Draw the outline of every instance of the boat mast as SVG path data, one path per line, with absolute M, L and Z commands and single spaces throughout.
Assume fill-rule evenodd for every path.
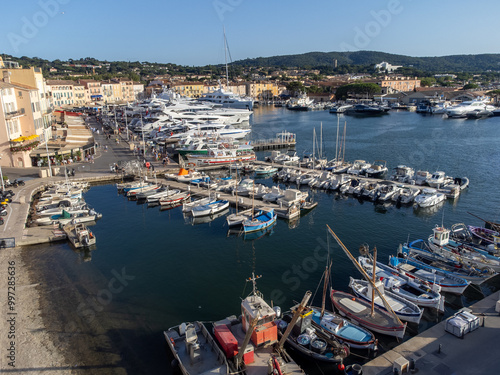
M 224 47 L 225 61 L 226 79 L 226 88 L 229 92 L 229 83 L 228 72 L 227 53 L 227 41 L 225 31 L 225 27 L 223 28 L 224 40 Z
M 315 143 L 316 137 L 315 128 L 313 128 L 313 147 L 312 164 L 312 169 L 314 169 L 315 163 Z
M 343 143 L 343 147 L 342 162 L 344 162 L 345 153 L 345 149 L 346 133 L 346 121 L 344 127 Z
M 342 242 L 327 224 L 327 229 L 337 242 L 344 252 L 353 263 L 358 270 L 369 283 L 372 287 L 372 291 L 373 289 L 378 294 L 386 309 L 393 317 L 398 324 L 403 324 L 383 295 L 376 287 L 375 284 L 363 268 L 357 261 Z
M 323 147 L 322 140 L 322 123 L 321 121 L 320 130 L 320 150 L 319 157 L 321 160 L 323 156 L 322 153 L 322 145 Z
M 330 261 L 330 265 L 327 265 L 324 272 L 324 285 L 322 299 L 322 304 L 321 313 L 320 317 L 322 318 L 324 316 L 326 300 L 326 296 L 327 292 L 328 284 L 329 277 L 332 263 Z
M 338 162 L 338 156 L 339 158 L 338 151 L 338 144 L 339 130 L 339 126 L 340 118 L 337 114 L 337 120 L 338 118 L 337 125 L 337 133 L 336 144 L 335 161 Z
M 377 251 L 375 246 L 374 248 L 374 252 L 372 269 L 373 283 L 373 285 L 375 285 L 376 277 L 376 269 Z M 371 314 L 373 317 L 374 311 L 374 304 L 375 294 L 375 290 L 372 286 L 372 295 L 371 300 L 372 298 L 371 305 Z

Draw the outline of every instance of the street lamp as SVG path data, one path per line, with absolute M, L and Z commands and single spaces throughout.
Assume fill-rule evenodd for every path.
M 5 189 L 3 177 L 1 166 L 0 164 L 0 176 L 2 187 L 2 191 L 5 191 Z M 2 157 L 0 155 L 0 161 Z

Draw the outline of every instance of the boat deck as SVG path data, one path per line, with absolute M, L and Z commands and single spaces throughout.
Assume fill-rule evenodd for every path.
M 206 335 L 201 329 L 197 328 L 198 343 L 201 349 L 197 351 L 197 355 L 194 360 L 190 357 L 184 336 L 180 336 L 177 329 L 170 329 L 164 332 L 166 340 L 170 342 L 169 346 L 172 348 L 171 344 L 173 339 L 174 346 L 173 346 L 176 352 L 174 355 L 179 362 L 182 370 L 182 366 L 186 372 L 192 375 L 201 375 L 205 374 L 218 375 L 226 375 L 228 372 L 228 367 L 223 358 L 221 353 L 217 353 L 213 346 L 216 345 L 211 337 Z
M 343 309 L 347 311 L 358 319 L 362 320 L 368 323 L 376 326 L 387 327 L 396 327 L 400 325 L 388 315 L 377 313 L 371 314 L 371 308 L 369 304 L 365 302 L 358 298 L 354 298 L 350 295 L 346 293 L 338 291 L 335 291 L 334 295 L 338 305 L 342 306 Z
M 277 356 L 280 356 L 274 350 L 273 343 L 256 348 L 254 346 L 254 362 L 244 368 L 247 375 L 256 375 L 267 374 L 268 372 L 269 361 L 274 353 Z M 215 322 L 214 325 L 222 324 L 226 324 L 238 342 L 238 349 L 241 350 L 241 347 L 245 338 L 245 334 L 241 323 L 233 324 L 238 320 L 234 315 L 221 321 Z M 286 365 L 281 367 L 281 372 L 285 375 L 303 374 L 303 372 L 297 364 L 293 362 L 288 362 Z M 253 345 L 251 341 L 249 345 Z

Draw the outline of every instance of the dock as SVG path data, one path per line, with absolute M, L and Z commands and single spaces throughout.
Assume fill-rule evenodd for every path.
M 500 328 L 500 317 L 495 307 L 500 294 L 496 292 L 470 306 L 471 313 L 480 318 L 480 327 L 460 338 L 445 331 L 446 320 L 441 322 L 426 330 L 418 335 L 388 351 L 362 366 L 363 375 L 394 374 L 394 367 L 407 366 L 408 373 L 437 374 L 492 374 L 498 372 L 498 358 L 500 358 L 500 346 L 496 345 L 498 338 L 498 332 Z
M 285 148 L 294 149 L 296 145 L 296 137 L 294 133 L 284 132 L 277 134 L 276 138 L 269 139 L 255 140 L 251 141 L 251 145 L 253 146 L 253 150 L 256 151 L 274 150 L 281 149 Z
M 281 207 L 277 204 L 254 199 L 248 197 L 236 196 L 236 195 L 218 191 L 215 191 L 216 197 L 219 199 L 228 201 L 232 207 L 238 207 L 239 210 L 246 210 L 254 208 L 256 210 L 269 210 L 273 209 L 277 215 L 281 218 L 290 220 L 300 216 L 300 211 L 295 212 L 291 212 L 285 207 Z M 214 193 L 214 191 L 192 184 L 190 184 L 173 180 L 168 180 L 167 185 L 171 188 L 190 192 L 192 197 L 200 198 L 209 196 L 209 194 Z

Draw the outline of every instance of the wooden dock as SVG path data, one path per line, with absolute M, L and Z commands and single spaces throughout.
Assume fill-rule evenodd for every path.
M 246 197 L 238 196 L 228 193 L 211 190 L 192 184 L 167 179 L 166 185 L 173 189 L 177 189 L 190 192 L 192 197 L 198 198 L 207 197 L 211 194 L 215 194 L 218 199 L 229 201 L 230 205 L 234 207 L 238 206 L 238 210 L 247 210 L 253 208 L 256 210 L 269 210 L 274 209 L 275 213 L 281 218 L 286 219 L 293 219 L 300 216 L 300 210 L 290 213 L 286 207 L 280 207 L 280 205 Z

